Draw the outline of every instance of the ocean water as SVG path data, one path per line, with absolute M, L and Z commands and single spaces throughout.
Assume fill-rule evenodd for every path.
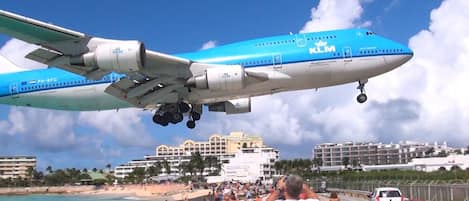
M 124 201 L 139 200 L 143 200 L 145 199 L 140 199 L 136 197 L 128 197 L 130 196 L 125 197 L 119 196 L 121 197 L 115 196 L 92 196 L 70 195 L 26 195 L 24 196 L 0 196 L 0 201 Z

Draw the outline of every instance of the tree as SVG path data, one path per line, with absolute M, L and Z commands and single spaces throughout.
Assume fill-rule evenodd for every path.
M 93 172 L 97 172 L 98 171 L 97 168 L 93 168 L 92 171 Z
M 54 172 L 53 171 L 52 167 L 50 166 L 49 165 L 46 169 L 46 171 L 48 171 L 50 173 Z
M 86 169 L 85 167 L 82 171 L 82 172 L 87 173 L 88 171 L 87 167 Z
M 345 167 L 346 169 L 350 163 L 350 161 L 349 157 L 343 157 L 342 159 L 342 163 Z
M 163 166 L 165 170 L 165 173 L 168 175 L 172 174 L 171 173 L 171 167 L 168 161 L 166 160 L 163 161 Z
M 469 154 L 469 144 L 466 148 L 466 150 L 464 152 L 465 156 L 467 154 Z
M 446 171 L 446 168 L 444 167 L 439 167 L 438 171 Z
M 319 158 L 315 157 L 313 160 L 313 164 L 316 168 L 318 173 L 322 172 L 320 170 L 320 168 L 323 164 L 323 162 L 321 158 Z
M 200 178 L 204 177 L 203 176 L 203 174 L 205 167 L 205 162 L 199 152 L 196 152 L 192 154 L 191 158 L 189 163 L 193 165 L 195 169 L 199 171 L 200 173 Z
M 207 156 L 205 159 L 207 167 L 209 168 L 209 174 L 212 174 L 212 169 L 214 166 L 215 168 L 218 162 L 218 158 L 214 156 Z
M 276 161 L 274 164 L 274 169 L 276 170 L 276 174 L 280 175 L 281 174 L 282 174 L 281 170 L 284 168 L 282 167 L 283 165 L 281 161 Z
M 111 167 L 112 167 L 110 163 L 108 163 L 108 165 L 107 163 L 105 167 L 107 168 L 110 173 L 111 171 Z
M 353 161 L 352 159 L 352 167 L 355 168 L 359 167 L 360 165 L 358 161 L 359 160 L 354 159 Z
M 142 183 L 145 178 L 146 172 L 144 167 L 136 167 L 129 175 L 127 178 L 130 182 L 137 183 Z
M 435 151 L 434 147 L 429 148 L 426 152 L 425 150 L 425 155 L 428 156 L 432 155 Z
M 34 171 L 35 171 L 33 167 L 28 167 L 26 171 L 27 178 L 31 180 L 33 179 Z

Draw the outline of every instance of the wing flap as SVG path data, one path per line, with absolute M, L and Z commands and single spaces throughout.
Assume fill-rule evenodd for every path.
M 47 64 L 52 60 L 53 60 L 63 55 L 57 52 L 42 48 L 39 48 L 25 56 L 27 57 L 26 58 L 42 63 Z

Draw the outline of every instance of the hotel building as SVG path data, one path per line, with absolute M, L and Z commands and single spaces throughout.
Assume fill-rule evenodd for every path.
M 348 158 L 348 166 L 353 166 L 353 164 L 362 165 L 376 165 L 399 164 L 405 164 L 409 162 L 414 158 L 426 156 L 426 152 L 434 146 L 427 144 L 407 142 L 403 143 L 395 144 L 369 143 L 351 143 L 336 144 L 332 143 L 326 143 L 318 145 L 313 148 L 313 158 L 322 160 L 322 166 L 343 166 L 344 159 Z
M 35 169 L 36 167 L 36 157 L 28 156 L 0 156 L 0 178 L 2 179 L 13 178 L 26 178 L 28 174 L 28 169 L 31 168 Z
M 199 141 L 187 140 L 178 146 L 161 145 L 156 148 L 156 154 L 152 156 L 145 156 L 144 159 L 128 161 L 128 163 L 115 167 L 115 176 L 118 178 L 125 178 L 137 167 L 142 167 L 147 168 L 157 163 L 168 162 L 171 170 L 169 175 L 176 176 L 182 176 L 182 170 L 179 169 L 180 164 L 189 162 L 193 153 L 199 152 L 202 157 L 215 156 L 221 164 L 227 164 L 231 158 L 234 158 L 236 154 L 254 148 L 261 148 L 275 152 L 277 156 L 276 160 L 278 160 L 278 151 L 273 149 L 269 149 L 264 145 L 263 140 L 260 136 L 248 135 L 242 132 L 233 132 L 225 136 L 216 134 L 209 137 L 208 141 Z M 214 171 L 217 167 L 205 168 L 203 175 L 207 175 Z M 270 176 L 272 170 L 269 170 L 264 171 Z M 167 175 L 167 171 L 163 168 L 163 175 Z M 268 167 L 273 169 L 273 163 Z

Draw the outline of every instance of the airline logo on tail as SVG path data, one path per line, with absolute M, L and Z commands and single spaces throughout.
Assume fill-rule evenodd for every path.
M 336 47 L 334 45 L 330 45 L 330 47 L 327 42 L 323 41 L 319 41 L 314 45 L 317 47 L 310 48 L 309 51 L 310 54 L 316 54 L 325 53 L 336 52 Z

